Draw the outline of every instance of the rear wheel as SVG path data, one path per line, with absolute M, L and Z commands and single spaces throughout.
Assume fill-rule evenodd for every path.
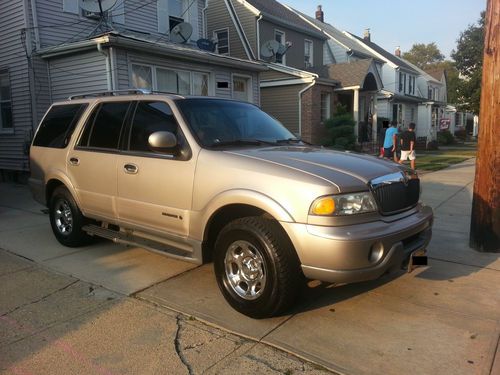
M 232 221 L 222 229 L 215 244 L 214 265 L 218 285 L 223 295 L 230 305 L 238 311 L 253 318 L 264 318 L 274 316 L 288 309 L 294 301 L 298 292 L 303 277 L 300 267 L 300 263 L 291 243 L 278 222 L 260 217 L 248 217 Z
M 55 189 L 50 199 L 49 210 L 50 221 L 53 232 L 58 241 L 62 244 L 69 247 L 77 247 L 89 243 L 91 237 L 81 229 L 88 221 L 82 214 L 70 192 L 64 187 L 64 186 L 60 186 Z

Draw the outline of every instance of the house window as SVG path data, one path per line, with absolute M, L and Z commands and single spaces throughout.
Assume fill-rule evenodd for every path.
M 279 43 L 284 46 L 285 44 L 285 33 L 281 31 L 277 30 L 275 30 L 275 40 Z M 282 64 L 286 65 L 286 61 L 284 53 L 283 55 L 276 52 L 276 63 Z
M 8 70 L 3 70 L 5 71 L 0 71 L 0 130 L 11 130 L 13 127 L 12 104 L 11 99 L 11 91 L 9 75 Z
M 165 68 L 161 67 L 135 64 L 132 64 L 131 71 L 132 85 L 136 88 L 142 88 L 157 91 L 176 93 L 184 95 L 195 95 L 208 96 L 210 93 L 209 74 L 203 72 L 185 71 Z
M 407 78 L 406 74 L 403 74 L 403 92 L 406 93 L 407 91 L 407 81 L 406 77 Z
M 195 95 L 208 96 L 209 94 L 209 78 L 208 74 L 204 73 L 193 72 L 192 75 L 193 84 L 192 87 L 192 94 Z
M 234 75 L 233 78 L 233 99 L 244 101 L 252 102 L 250 78 L 249 77 Z
M 432 91 L 432 89 L 429 85 L 428 90 L 428 99 L 431 100 L 432 100 L 433 89 Z
M 410 120 L 411 122 L 415 122 L 415 109 L 413 108 L 411 108 L 410 113 Z
M 398 124 L 402 124 L 403 115 L 403 111 L 402 104 L 393 104 L 393 111 L 392 120 L 396 121 Z
M 133 87 L 151 90 L 153 86 L 152 85 L 153 82 L 152 77 L 152 68 L 149 66 L 140 65 L 132 64 L 132 83 Z
M 217 43 L 217 53 L 219 54 L 228 55 L 229 53 L 229 44 L 228 33 L 228 29 L 224 29 L 222 30 L 218 30 L 214 31 L 214 38 L 216 39 Z
M 304 43 L 304 56 L 305 66 L 306 68 L 314 66 L 313 65 L 313 42 L 309 40 L 305 40 Z
M 411 75 L 409 78 L 409 94 L 412 94 L 413 92 L 413 78 Z
M 156 82 L 158 91 L 177 93 L 185 95 L 189 95 L 191 93 L 190 76 L 190 72 L 181 71 L 177 71 L 159 68 L 156 68 Z
M 169 20 L 169 31 L 170 31 L 178 24 L 184 22 L 183 15 L 183 0 L 168 0 Z
M 402 92 L 403 90 L 403 73 L 400 72 L 399 75 L 399 91 Z
M 331 116 L 331 97 L 330 93 L 321 93 L 321 120 L 322 122 L 328 120 Z

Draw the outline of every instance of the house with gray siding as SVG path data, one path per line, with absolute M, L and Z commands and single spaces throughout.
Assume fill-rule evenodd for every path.
M 329 78 L 340 81 L 340 85 L 334 90 L 339 103 L 343 105 L 352 113 L 355 124 L 355 132 L 357 136 L 358 143 L 362 145 L 363 149 L 369 150 L 378 149 L 378 139 L 382 133 L 382 122 L 378 121 L 377 98 L 383 87 L 382 77 L 383 61 L 370 51 L 328 23 L 324 21 L 324 12 L 319 4 L 314 18 L 289 7 L 289 9 L 299 16 L 302 20 L 308 23 L 326 36 L 327 40 L 325 44 L 326 50 L 324 57 L 324 65 L 321 69 Z M 318 71 L 318 67 L 313 70 Z
M 260 73 L 269 68 L 257 61 L 198 48 L 197 41 L 207 36 L 205 17 L 206 0 L 159 0 L 139 2 L 135 0 L 118 0 L 102 13 L 83 10 L 81 0 L 6 0 L 1 2 L 0 19 L 0 39 L 2 43 L 0 50 L 0 169 L 2 175 L 29 172 L 29 146 L 34 132 L 45 111 L 52 102 L 65 99 L 69 96 L 88 92 L 118 90 L 137 88 L 197 95 L 204 95 L 238 99 L 260 104 Z M 189 35 L 182 35 L 182 43 L 178 43 L 179 37 L 173 39 L 173 27 L 182 22 L 190 23 Z
M 315 68 L 323 66 L 325 62 L 325 51 L 332 58 L 331 54 L 325 46 L 326 36 L 284 5 L 274 0 L 208 0 L 205 12 L 206 18 L 207 36 L 211 36 L 218 41 L 218 53 L 263 62 L 270 69 L 260 75 L 261 103 L 262 108 L 282 122 L 286 127 L 305 140 L 314 143 L 325 143 L 327 134 L 324 121 L 331 116 L 336 99 L 334 90 L 338 85 L 338 81 L 315 71 Z M 282 45 L 282 51 L 273 51 L 269 57 L 269 41 L 275 41 Z

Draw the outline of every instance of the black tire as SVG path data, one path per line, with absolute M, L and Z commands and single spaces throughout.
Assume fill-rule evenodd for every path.
M 247 217 L 232 221 L 222 229 L 215 244 L 214 263 L 215 273 L 218 285 L 226 301 L 236 310 L 250 317 L 259 319 L 275 316 L 287 310 L 292 305 L 296 298 L 304 279 L 301 269 L 299 260 L 291 242 L 278 222 L 260 217 Z M 234 256 L 242 257 L 246 264 L 240 266 Z M 253 279 L 248 281 L 249 276 L 259 280 L 253 289 L 249 284 L 256 283 Z M 243 297 L 244 292 L 249 295 Z
M 62 244 L 69 247 L 77 247 L 90 243 L 91 237 L 81 228 L 90 221 L 82 215 L 82 214 L 70 192 L 63 186 L 59 186 L 54 191 L 50 199 L 49 210 L 50 221 L 53 232 L 58 241 Z

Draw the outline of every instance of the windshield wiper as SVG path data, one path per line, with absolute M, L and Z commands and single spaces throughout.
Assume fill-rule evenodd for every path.
M 290 138 L 286 139 L 282 139 L 276 140 L 276 144 L 290 144 L 305 143 L 305 142 L 298 138 Z
M 215 142 L 210 145 L 210 147 L 219 147 L 230 146 L 251 145 L 257 146 L 264 145 L 275 145 L 275 143 L 262 140 L 254 139 L 238 139 L 236 140 Z

